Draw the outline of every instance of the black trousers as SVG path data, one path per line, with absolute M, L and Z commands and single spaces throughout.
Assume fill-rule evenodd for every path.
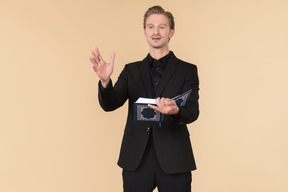
M 191 172 L 182 173 L 178 174 L 168 174 L 163 171 L 160 166 L 157 159 L 153 142 L 153 137 L 151 134 L 143 159 L 141 163 L 136 171 L 131 171 L 123 170 L 122 174 L 123 178 L 123 182 L 124 192 L 152 192 L 157 186 L 158 192 L 191 192 L 191 187 L 192 177 Z

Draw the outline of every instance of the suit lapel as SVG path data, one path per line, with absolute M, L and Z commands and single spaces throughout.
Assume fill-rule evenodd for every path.
M 177 60 L 176 56 L 172 53 L 171 58 L 170 58 L 168 63 L 167 66 L 166 66 L 158 87 L 155 95 L 156 97 L 156 98 L 161 96 L 161 95 L 167 84 L 170 78 L 171 78 L 177 67 Z
M 149 62 L 148 55 L 142 62 L 139 66 L 140 70 L 139 71 L 142 81 L 143 84 L 145 88 L 147 93 L 147 97 L 152 98 L 153 96 L 152 82 L 151 79 L 149 66 Z

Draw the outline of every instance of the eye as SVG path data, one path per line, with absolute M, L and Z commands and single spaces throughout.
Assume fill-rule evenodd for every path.
M 165 27 L 163 26 L 161 26 L 160 29 L 165 29 Z

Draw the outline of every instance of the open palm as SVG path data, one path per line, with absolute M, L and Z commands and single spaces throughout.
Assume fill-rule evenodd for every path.
M 111 76 L 113 72 L 114 66 L 115 53 L 113 52 L 111 56 L 110 61 L 109 63 L 106 63 L 101 56 L 99 51 L 97 47 L 96 49 L 92 51 L 92 56 L 90 56 L 89 60 L 90 60 L 93 66 L 93 68 L 96 73 L 101 80 L 101 81 L 105 82 L 109 82 Z

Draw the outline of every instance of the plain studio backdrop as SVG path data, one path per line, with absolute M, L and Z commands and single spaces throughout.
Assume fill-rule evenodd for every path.
M 56 0 L 0 0 L 0 89 L 0 192 L 118 192 L 122 191 L 122 180 L 121 169 L 116 165 L 126 118 L 127 105 L 113 112 L 104 112 L 97 103 L 98 79 L 88 59 L 92 49 L 98 46 L 104 58 L 108 61 L 112 50 L 116 52 L 115 68 L 112 78 L 114 83 L 126 63 L 143 59 L 148 54 L 148 46 L 143 34 L 143 14 L 152 5 L 160 5 L 174 14 L 176 25 L 176 35 L 171 39 L 170 48 L 181 59 L 196 64 L 199 70 L 200 86 L 200 116 L 197 121 L 189 125 L 189 129 L 198 169 L 193 174 L 193 192 L 287 192 L 288 163 L 288 125 L 287 121 L 288 107 L 288 0 L 150 0 L 146 1 L 124 0 L 84 0 L 80 1 Z

